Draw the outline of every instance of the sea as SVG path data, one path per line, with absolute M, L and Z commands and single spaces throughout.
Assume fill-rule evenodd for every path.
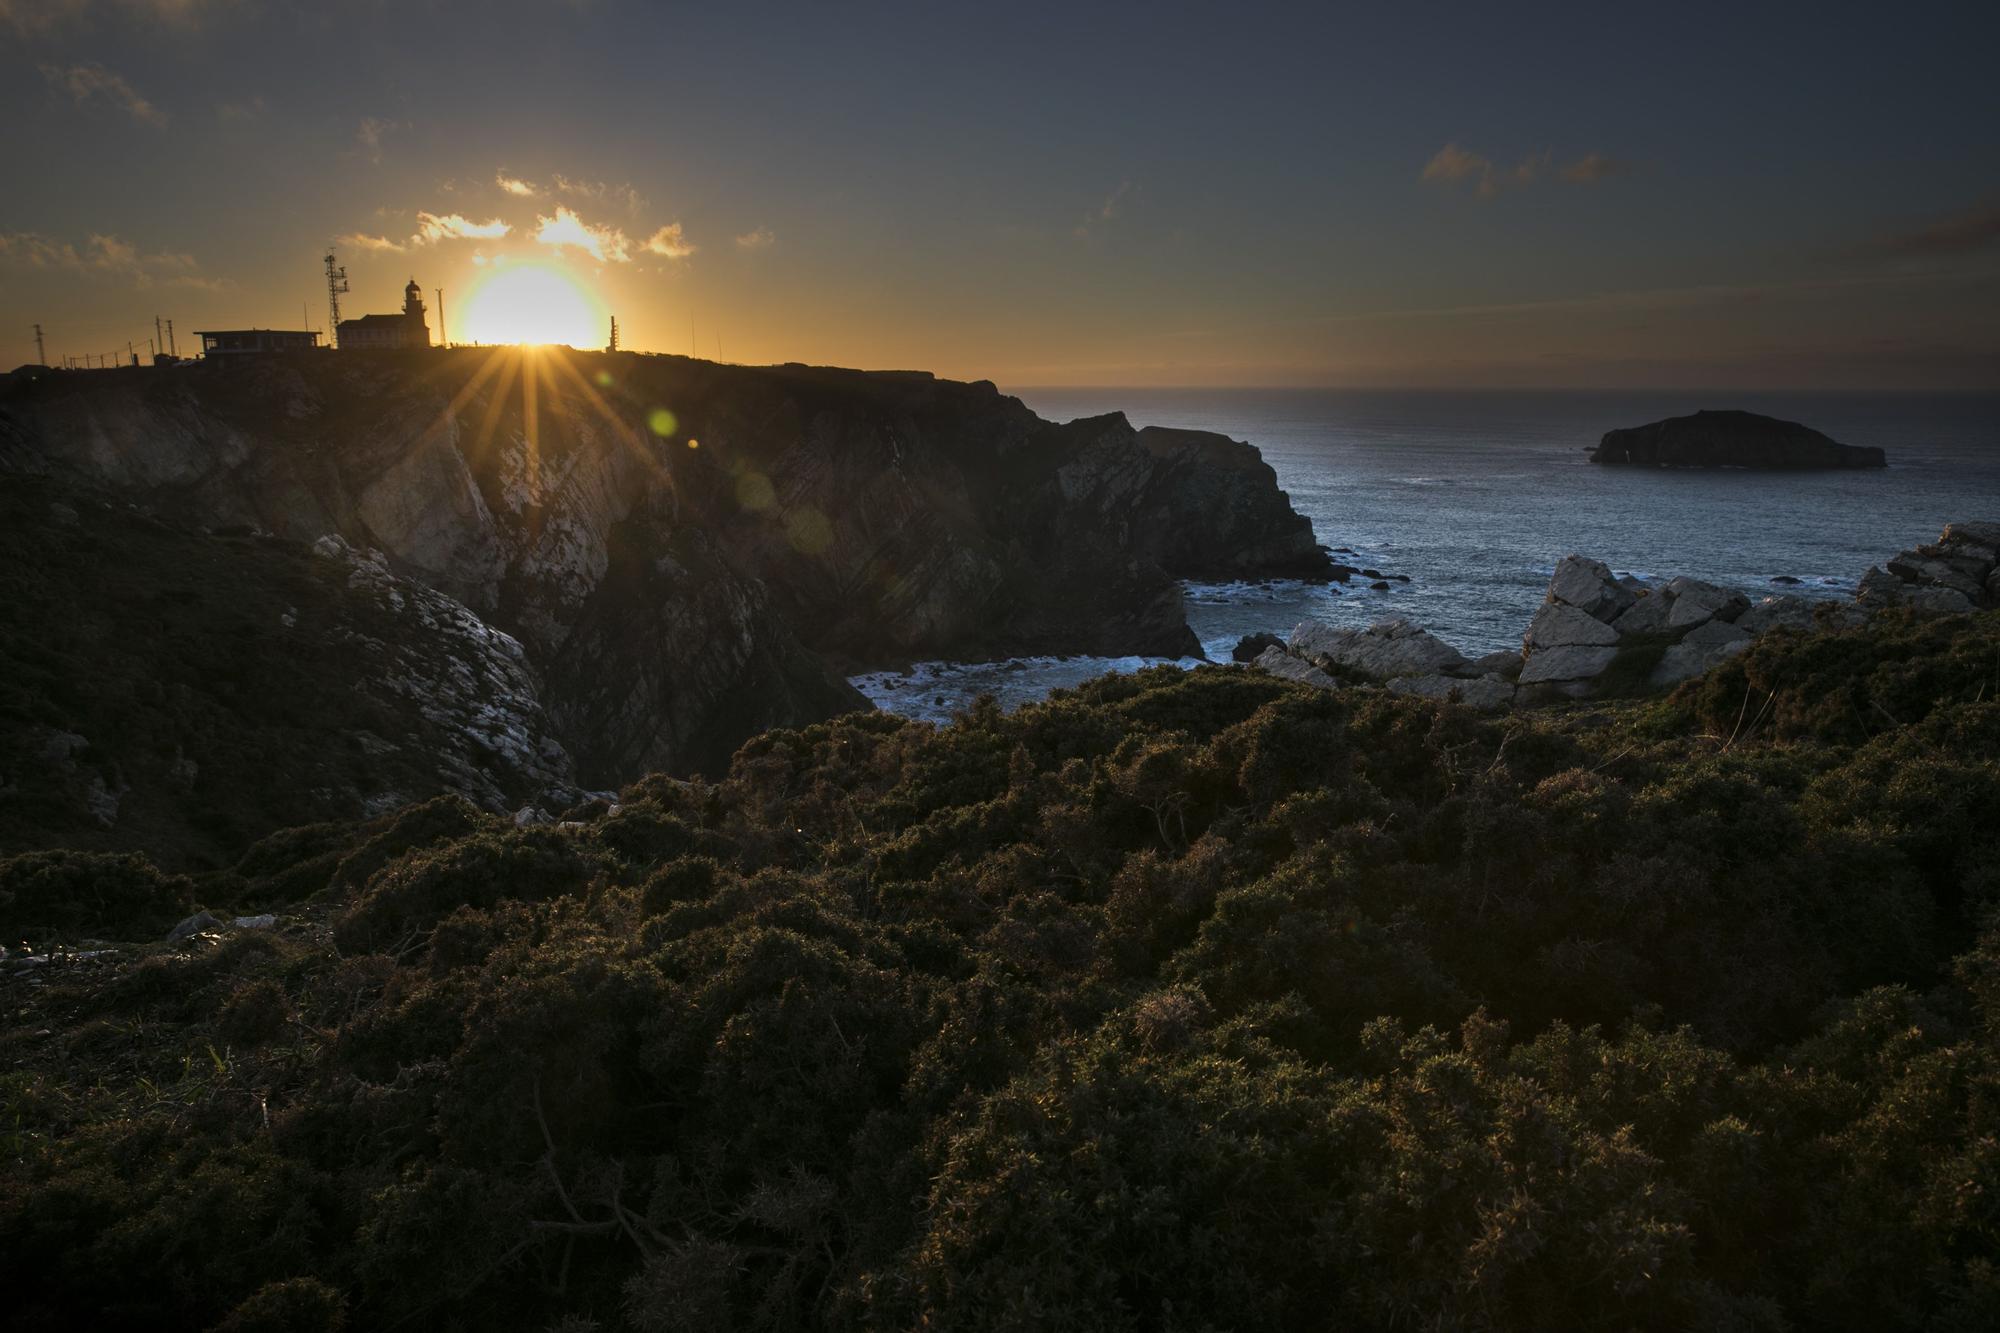
M 1155 425 L 1212 430 L 1256 446 L 1316 535 L 1344 563 L 1406 578 L 1378 591 L 1359 578 L 1345 586 L 1279 581 L 1185 584 L 1188 617 L 1209 659 L 1225 661 L 1242 635 L 1263 631 L 1284 635 L 1305 619 L 1358 627 L 1403 616 L 1472 655 L 1515 648 L 1560 557 L 1578 552 L 1649 582 L 1684 574 L 1761 595 L 1848 596 L 1864 571 L 1958 520 L 2000 520 L 2000 394 L 1447 391 L 1272 389 L 1053 388 L 1012 391 L 1041 416 L 1058 421 L 1122 410 L 1135 427 Z M 1591 465 L 1586 456 L 1605 431 L 1704 409 L 1740 408 L 1806 424 L 1845 444 L 1882 446 L 1887 469 L 1806 473 L 1642 469 Z M 1155 658 L 1031 657 L 995 662 L 924 662 L 907 671 L 861 674 L 853 683 L 881 709 L 943 722 L 984 693 L 1010 708 L 1097 676 L 1169 661 Z

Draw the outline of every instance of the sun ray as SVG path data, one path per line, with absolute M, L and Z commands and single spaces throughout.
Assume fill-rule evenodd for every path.
M 519 373 L 522 356 L 518 349 L 497 349 L 493 358 L 500 362 L 500 376 L 491 392 L 475 444 L 478 454 L 483 457 L 489 449 L 500 418 L 505 409 L 515 376 Z

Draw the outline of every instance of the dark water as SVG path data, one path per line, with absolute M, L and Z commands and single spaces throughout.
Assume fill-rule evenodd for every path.
M 1363 624 L 1404 614 L 1471 654 L 1515 646 L 1558 558 L 1576 551 L 1647 579 L 1685 574 L 1761 592 L 1843 596 L 1863 571 L 1957 519 L 2000 520 L 2000 395 L 1331 391 L 1289 390 L 1032 389 L 1016 391 L 1039 414 L 1058 421 L 1120 409 L 1134 423 L 1215 430 L 1256 445 L 1325 544 L 1354 550 L 1344 561 L 1410 577 L 1382 594 L 1353 584 L 1339 593 L 1298 584 L 1189 586 L 1189 618 L 1211 656 L 1224 656 L 1240 635 L 1257 629 L 1285 633 L 1301 618 Z M 1801 474 L 1605 468 L 1586 463 L 1586 451 L 1605 431 L 1705 408 L 1744 408 L 1807 424 L 1846 444 L 1881 446 L 1890 458 L 1887 470 Z M 1015 669 L 939 665 L 906 682 L 869 678 L 857 682 L 883 707 L 939 718 L 983 690 L 1015 703 L 1134 660 L 1077 660 L 1067 663 L 1033 661 Z

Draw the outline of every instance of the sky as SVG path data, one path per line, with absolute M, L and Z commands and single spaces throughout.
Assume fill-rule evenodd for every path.
M 331 243 L 350 276 L 342 314 L 395 311 L 412 276 L 454 340 L 533 336 L 598 345 L 615 313 L 623 346 L 720 358 L 920 369 L 1012 387 L 1068 385 L 2000 389 L 2000 6 L 1331 4 L 688 4 L 587 0 L 0 0 L 0 365 L 34 360 L 33 323 L 43 325 L 50 359 L 146 344 L 157 316 L 196 328 L 327 326 L 323 257 Z

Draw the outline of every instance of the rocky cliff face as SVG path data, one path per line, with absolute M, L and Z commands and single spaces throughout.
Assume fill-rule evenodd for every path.
M 175 865 L 214 865 L 278 826 L 369 817 L 436 794 L 458 794 L 494 812 L 533 802 L 563 808 L 579 799 L 572 762 L 542 701 L 543 683 L 519 643 L 446 594 L 390 572 L 383 557 L 327 535 L 310 547 L 241 528 L 204 532 L 150 518 L 117 497 L 12 476 L 0 484 L 0 853 L 50 844 L 107 849 L 145 848 Z
M 1844 445 L 1802 424 L 1738 410 L 1705 410 L 1690 415 L 1608 432 L 1591 454 L 1592 463 L 1666 467 L 1770 469 L 1790 470 L 1875 468 L 1887 466 L 1881 448 Z
M 668 357 L 463 349 L 247 359 L 243 364 L 62 375 L 0 389 L 0 470 L 116 489 L 150 511 L 186 525 L 243 525 L 306 544 L 328 536 L 383 556 L 384 569 L 453 597 L 485 624 L 516 638 L 546 687 L 544 704 L 587 785 L 719 763 L 749 733 L 865 706 L 838 673 L 921 658 L 1053 653 L 1196 653 L 1175 577 L 1324 573 L 1326 559 L 1252 447 L 1196 432 L 1134 431 L 1121 416 L 1052 425 L 988 385 L 804 367 L 739 368 Z

